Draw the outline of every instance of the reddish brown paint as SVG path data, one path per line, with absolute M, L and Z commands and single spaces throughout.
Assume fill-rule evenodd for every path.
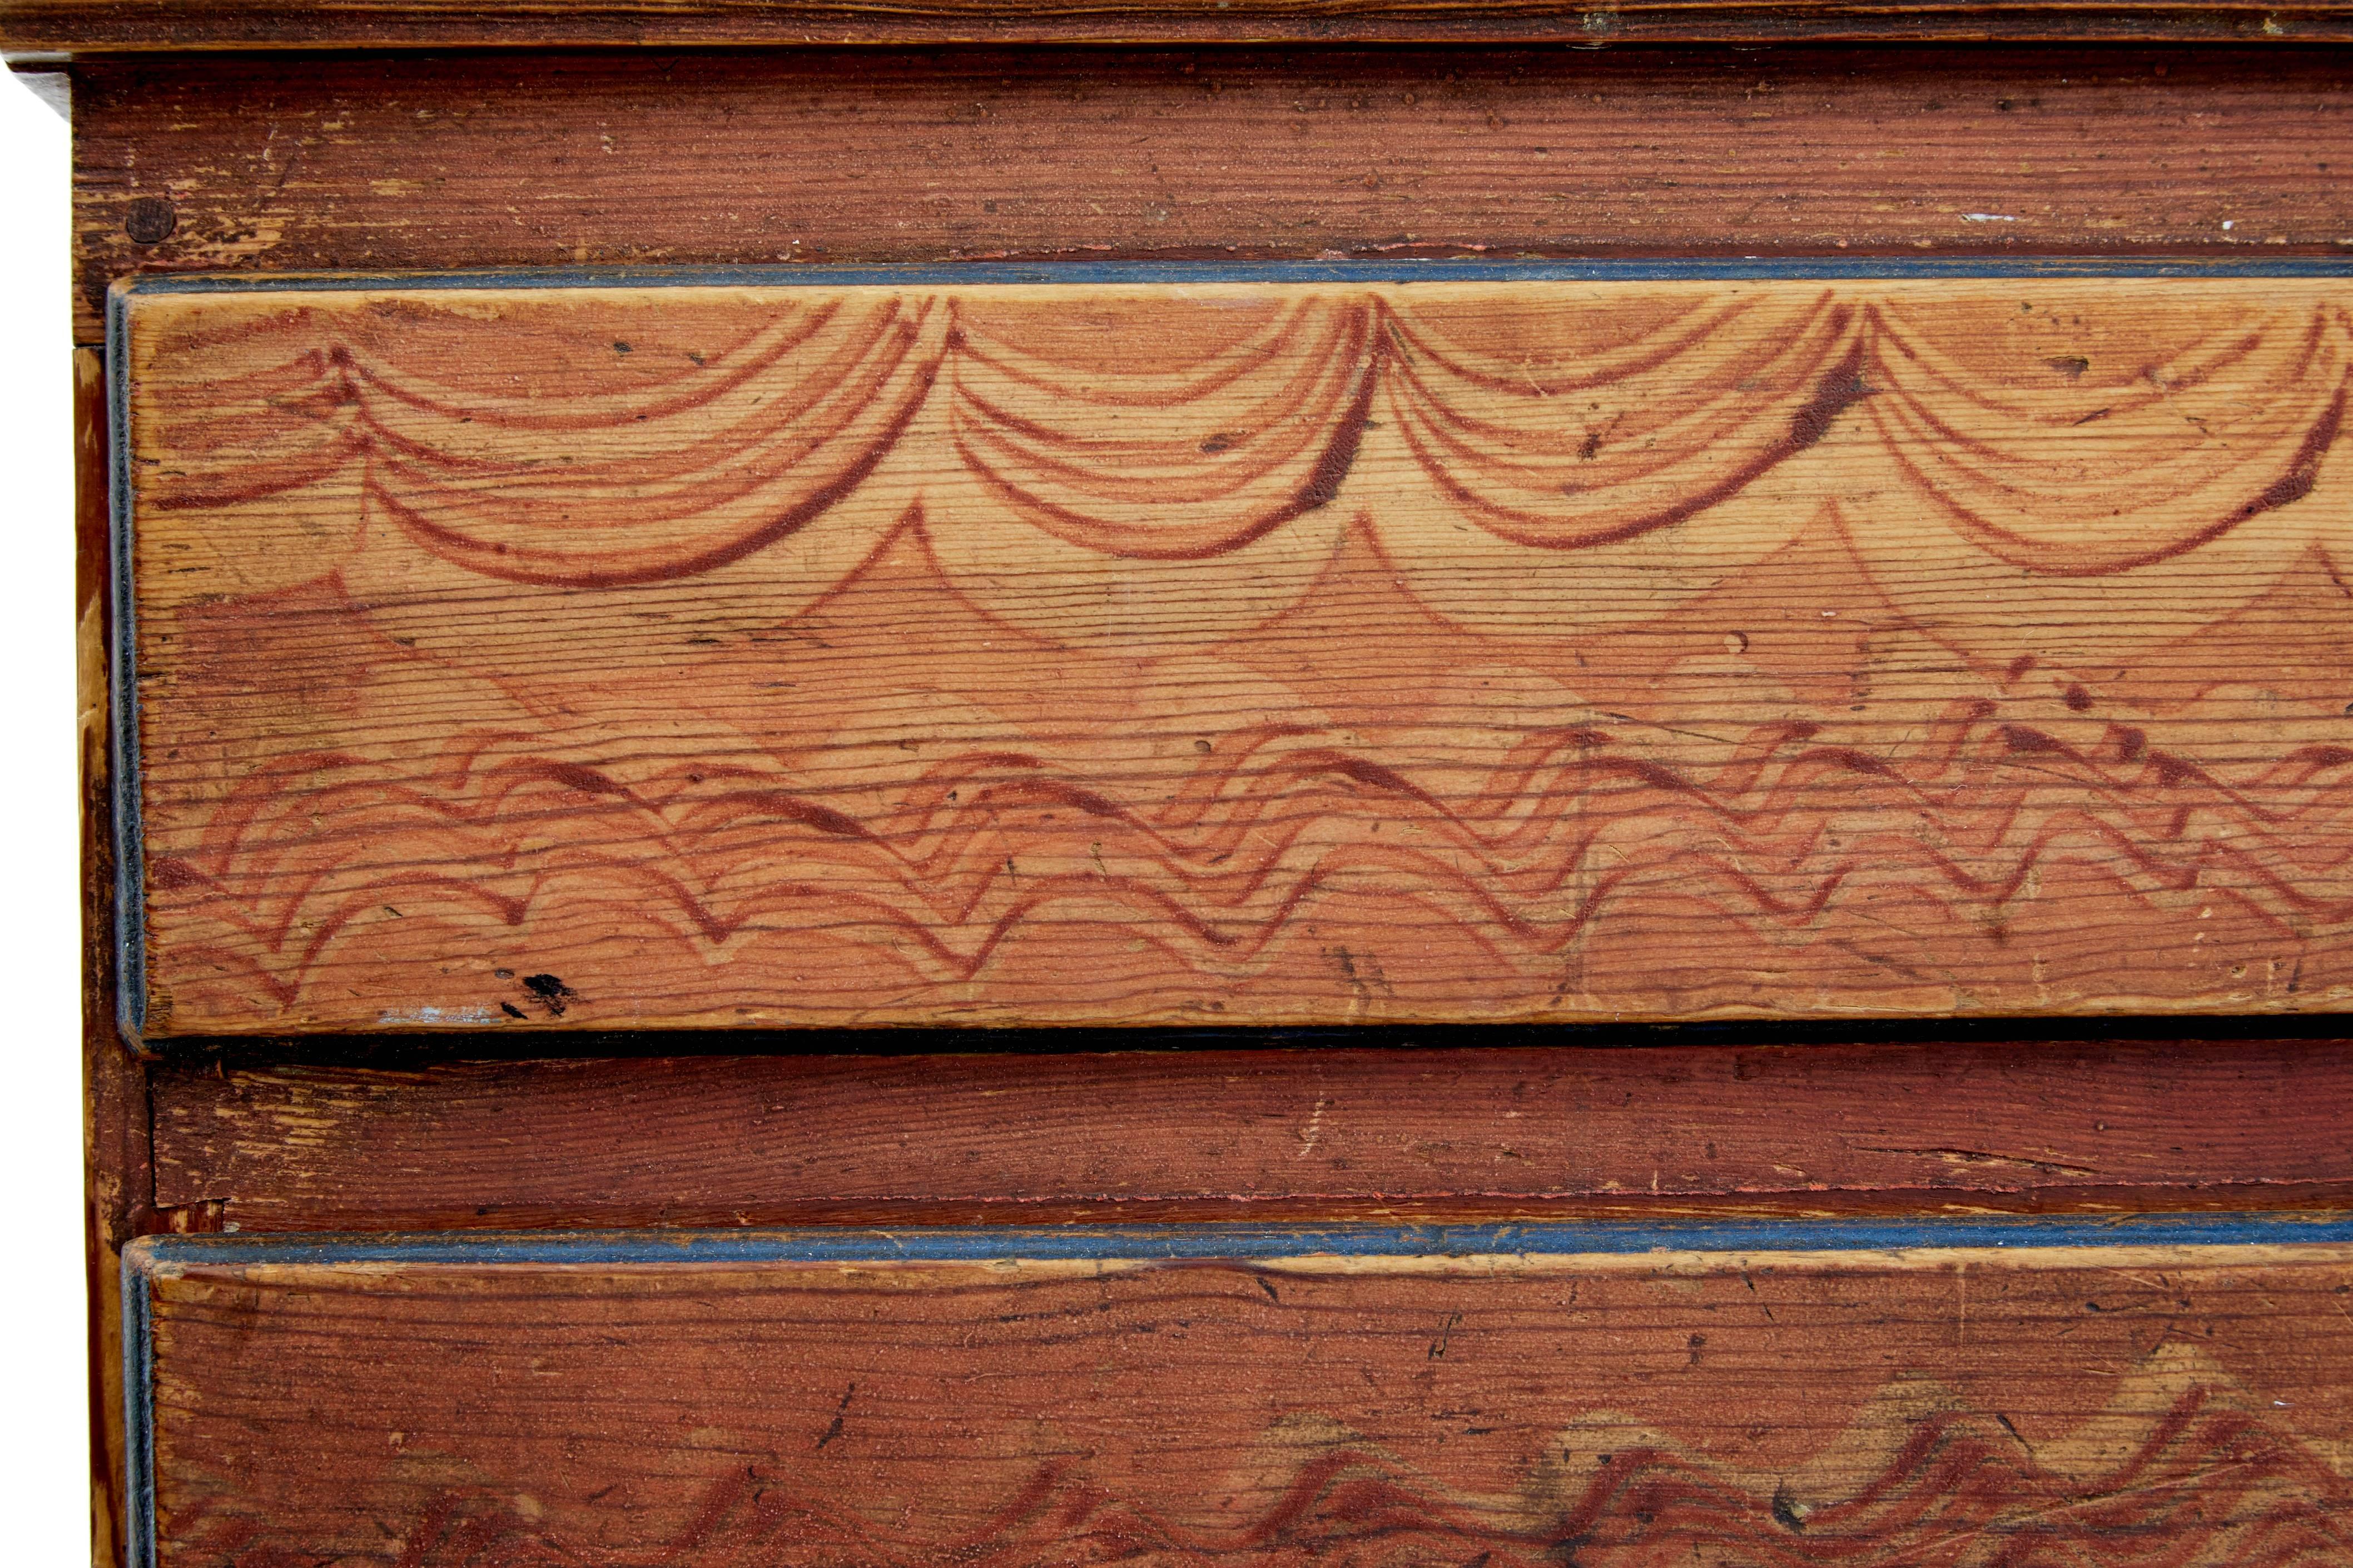
M 773 52 L 318 60 L 296 69 L 244 58 L 93 63 L 75 72 L 77 335 L 94 343 L 106 282 L 132 272 L 955 259 L 1586 255 L 2334 254 L 2346 235 L 2353 148 L 2339 56 L 2295 49 L 2045 50 L 1957 45 L 1928 50 L 1483 50 Z M 169 237 L 142 245 L 124 227 L 133 203 L 162 200 L 177 214 Z
M 1591 49 L 1622 43 L 1729 42 L 1753 45 L 1813 39 L 1975 42 L 1990 38 L 2094 42 L 2347 41 L 2353 34 L 2342 0 L 2312 0 L 2290 9 L 2236 0 L 1919 0 L 1890 5 L 1841 0 L 1784 0 L 1762 5 L 1712 0 L 1631 0 L 1599 11 L 1567 0 L 905 0 L 887 7 L 857 7 L 822 0 L 692 0 L 685 4 L 622 0 L 558 12 L 507 0 L 21 0 L 0 9 L 0 48 L 89 56 L 157 50 L 332 50 L 335 49 L 765 47 L 840 44 L 1238 42 L 1547 43 Z
M 441 1565 L 656 1561 L 683 1568 L 1145 1561 L 1193 1567 L 1489 1563 L 1500 1568 L 1653 1568 L 1710 1563 L 1971 1568 L 2043 1562 L 2322 1568 L 2353 1551 L 2353 1488 L 2342 1468 L 2353 1430 L 2353 1252 L 2331 1246 L 1901 1256 L 1801 1254 L 1398 1263 L 1349 1271 L 1229 1266 L 1027 1268 L 950 1265 L 172 1267 L 154 1282 L 159 1522 L 168 1568 L 269 1568 L 319 1559 Z
M 95 343 L 104 282 L 138 268 L 417 267 L 988 256 L 1651 253 L 2142 249 L 2200 255 L 2325 251 L 2348 231 L 2339 61 L 2294 50 L 2211 47 L 2273 26 L 2288 35 L 2348 37 L 2337 6 L 1776 7 L 1616 8 L 1621 36 L 2195 37 L 2200 51 L 1777 51 L 1760 54 L 1480 52 L 887 57 L 849 54 L 266 63 L 230 55 L 83 69 L 77 83 L 78 338 Z M 114 1248 L 137 1229 L 491 1224 L 731 1223 L 731 1200 L 765 1217 L 1198 1217 L 1226 1199 L 1179 1196 L 1161 1205 L 1034 1196 L 1123 1174 L 1164 1191 L 1216 1173 L 1267 1186 L 1219 1217 L 1364 1212 L 1362 1194 L 1323 1198 L 1282 1163 L 1298 1129 L 1294 1058 L 1232 1091 L 1262 1128 L 1196 1083 L 1167 1106 L 1133 1091 L 1082 1106 L 1058 1085 L 1105 1092 L 1086 1063 L 638 1059 L 399 1069 L 142 1067 L 112 1035 L 103 753 L 91 731 L 83 739 L 96 1550 L 107 1561 L 121 1548 Z M 1570 1171 L 1567 1130 L 1599 1130 L 1595 1171 L 1643 1173 L 1642 1133 L 1671 1153 L 1803 1060 L 1830 1089 L 1748 1125 L 1750 1176 L 1773 1147 L 1831 1151 L 1853 1191 L 1717 1195 L 1704 1204 L 2192 1206 L 2346 1201 L 2344 1045 L 2037 1046 L 1643 1055 L 1651 1068 L 1692 1076 L 1560 1119 L 1546 1172 Z M 0 33 L 12 50 L 804 41 L 820 24 L 776 5 L 499 16 L 462 0 L 449 7 L 5 5 Z M 1322 1123 L 1373 1171 L 1479 1205 L 1497 1147 L 1447 1133 L 1446 1107 L 1493 1103 L 1493 1058 L 1427 1050 L 1374 1104 L 1440 1138 L 1393 1147 L 1342 1098 Z M 1241 5 L 1218 15 L 826 16 L 827 37 L 1224 37 L 1288 26 Z M 244 1386 L 294 1446 L 313 1442 L 288 1356 L 254 1356 L 250 1290 L 209 1325 L 184 1322 L 172 1375 Z M 1295 25 L 1317 37 L 1587 38 L 1584 11 L 1532 16 L 1484 6 L 1402 17 L 1328 6 Z M 2152 1298 L 2150 1315 L 2096 1315 L 2066 1300 L 2011 1350 L 2008 1394 L 2065 1373 L 2052 1348 L 2089 1331 L 2124 1364 L 2175 1309 Z M 337 1304 L 344 1337 L 295 1350 L 442 1400 L 454 1393 L 439 1348 L 375 1357 L 389 1321 L 364 1298 Z M 751 1472 L 681 1491 L 680 1545 L 788 1528 L 803 1498 L 765 1499 Z M 421 1501 L 416 1555 L 531 1538 L 512 1494 L 442 1489 Z M 83 383 L 79 614 L 103 627 L 104 500 L 95 377 Z M 872 1444 L 862 1412 L 831 1385 L 765 1416 L 835 1458 Z M 2284 593 L 2263 614 L 2313 628 L 2281 657 L 2341 670 L 2339 585 Z M 1018 1069 L 1033 1088 L 1008 1141 L 976 1144 L 963 1119 L 992 1076 Z M 776 1153 L 777 1089 L 793 1088 L 818 1154 L 871 1166 L 803 1170 Z M 962 1150 L 1011 1147 L 1002 1197 L 925 1207 L 925 1192 L 970 1192 Z M 2274 1295 L 2237 1325 L 2295 1353 L 2299 1298 Z M 1483 171 L 1473 155 L 1490 114 L 1516 132 L 1517 164 Z M 179 1447 L 181 1490 L 252 1432 Z M 897 1146 L 853 1112 L 861 1100 L 932 1137 Z M 165 1148 L 160 1215 L 147 1153 L 150 1070 Z M 553 1470 L 606 1524 L 631 1501 Z M 544 1342 L 508 1319 L 499 1353 L 518 1370 Z M 102 641 L 86 641 L 84 706 L 102 709 Z M 1382 1472 L 1342 1467 L 1348 1499 L 1381 1499 Z M 1285 108 L 1303 87 L 1321 98 L 1293 144 Z M 1989 207 L 2022 218 L 1993 237 L 1957 215 Z M 323 1107 L 330 1141 L 314 1143 L 287 1115 Z M 1819 1394 L 1822 1380 L 1786 1369 L 1760 1386 Z M 1984 1400 L 2044 1438 L 2030 1401 Z M 1618 1056 L 1577 1052 L 1559 1059 L 1606 1079 Z M 290 1480 L 315 1498 L 343 1476 L 310 1468 Z M 1663 1376 L 1687 1364 L 1672 1333 L 1654 1346 Z M 1883 1123 L 1910 1131 L 1866 1151 L 1852 1133 Z M 295 126 L 301 162 L 278 162 L 277 126 Z M 1121 158 L 1123 145 L 1165 163 L 1147 179 Z M 957 194 L 953 211 L 923 202 L 925 179 Z M 1219 163 L 1236 146 L 1252 154 L 1247 181 Z
M 723 1057 L 451 1064 L 397 1070 L 300 1065 L 159 1068 L 155 1078 L 158 1194 L 164 1204 L 219 1203 L 223 1220 L 249 1231 L 912 1220 L 1008 1224 L 1072 1216 L 1233 1219 L 1268 1216 L 2021 1208 L 2131 1209 L 2353 1203 L 2353 1047 L 2338 1040 L 1593 1049 L 1203 1051 L 1060 1056 Z

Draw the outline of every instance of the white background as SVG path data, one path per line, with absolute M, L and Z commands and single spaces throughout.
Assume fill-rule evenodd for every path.
M 6 1501 L 0 1512 L 0 1561 L 16 1568 L 89 1562 L 85 1285 L 81 1247 L 76 762 L 68 229 L 68 140 L 65 121 L 14 77 L 0 77 L 0 799 L 5 799 L 0 887 L 0 1359 Z

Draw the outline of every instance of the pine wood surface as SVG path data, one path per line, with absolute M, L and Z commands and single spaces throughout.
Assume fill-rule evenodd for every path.
M 259 60 L 95 61 L 74 69 L 78 341 L 97 343 L 107 283 L 139 271 L 1145 257 L 2147 253 L 2202 256 L 2335 252 L 2353 236 L 2346 63 L 2334 50 L 1953 47 L 1918 49 L 1351 49 L 799 51 Z
M 1605 1313 L 1568 1324 L 1555 1264 L 1491 1282 L 1501 1316 L 1424 1277 L 1313 1279 L 1315 1328 L 1268 1318 L 1288 1281 L 1224 1268 L 1205 1315 L 1175 1269 L 1119 1269 L 1091 1300 L 1050 1268 L 958 1282 L 902 1270 L 866 1319 L 794 1319 L 812 1273 L 211 1272 L 164 1282 L 165 1563 L 457 1562 L 796 1562 L 1060 1561 L 1082 1552 L 1555 1563 L 1572 1480 L 1591 1562 L 1992 1562 L 2049 1547 L 2094 1561 L 2332 1563 L 2345 1557 L 2344 1265 L 2077 1255 L 1947 1269 L 1796 1261 L 1744 1278 L 1581 1286 Z M 2348 236 L 2341 61 L 2300 50 L 1784 49 L 839 52 L 93 61 L 76 67 L 77 339 L 94 344 L 108 282 L 145 271 L 644 263 L 1402 255 L 2327 254 Z M 121 1561 L 124 1539 L 118 1248 L 143 1230 L 1288 1219 L 2272 1206 L 2344 1203 L 2345 1047 L 2323 1041 L 1593 1052 L 865 1060 L 723 1058 L 365 1067 L 134 1063 L 112 1032 L 104 784 L 101 431 L 84 376 L 83 628 L 96 1561 Z M 288 45 L 682 41 L 721 12 L 567 9 L 459 38 L 455 13 L 16 5 L 0 6 L 0 47 L 90 49 Z M 1694 5 L 1598 14 L 1251 11 L 1241 16 L 1034 12 L 997 37 L 1710 37 L 1726 13 Z M 2334 9 L 1778 7 L 1744 14 L 1750 38 L 1774 33 L 2336 37 Z M 334 677 L 381 671 L 385 638 L 358 661 L 316 604 L 232 593 L 263 635 L 195 682 L 247 744 L 347 720 L 373 688 L 289 704 L 284 632 Z M 2291 635 L 2279 670 L 2345 669 L 2341 604 L 2320 590 L 2263 625 Z M 498 998 L 539 1023 L 633 1024 L 536 966 Z M 828 16 L 842 38 L 965 34 L 965 16 Z M 1715 1321 L 1792 1280 L 1769 1304 L 1797 1334 L 1724 1338 Z M 1607 1410 L 1650 1427 L 1629 1484 L 1591 1486 L 1620 1447 Z M 1331 973 L 1353 996 L 1396 982 L 1339 942 Z M 1823 691 L 1873 658 L 1797 662 Z M 853 1359 L 899 1381 L 845 1400 Z M 772 6 L 723 25 L 808 26 Z M 85 31 L 28 43 L 32 15 Z M 1612 1435 L 1550 1459 L 1560 1432 Z M 1481 1428 L 1500 1387 L 1515 1425 Z M 1147 1482 L 1106 1504 L 1102 1477 Z
M 2338 1010 L 2353 994 L 2353 704 L 2348 701 L 2345 285 L 2327 279 L 1995 279 L 698 287 L 132 295 L 128 351 L 144 810 L 147 1028 L 155 1035 L 334 1028 L 1209 1022 Z
M 311 1064 L 158 1065 L 154 1072 L 155 1201 L 248 1233 L 586 1226 L 1427 1218 L 1516 1219 L 1579 1215 L 2259 1208 L 2345 1204 L 2353 1197 L 2353 1047 L 2340 1040 L 1582 1048 L 1219 1051 L 1058 1056 L 733 1057 L 448 1063 L 403 1069 Z
M 170 1568 L 332 1562 L 733 1564 L 1099 1562 L 1299 1563 L 1859 1564 L 1968 1568 L 2042 1562 L 2325 1568 L 2353 1551 L 2353 1247 L 2310 1246 L 1295 1260 L 1257 1265 L 1103 1262 L 703 1265 L 161 1265 L 152 1281 L 160 1562 Z
M 2283 8 L 2232 0 L 1915 0 L 1858 4 L 1830 0 L 1641 0 L 1596 7 L 1544 0 L 899 0 L 887 6 L 846 0 L 615 0 L 565 7 L 455 0 L 8 0 L 0 5 L 0 51 L 37 56 L 229 50 L 801 46 L 816 44 L 1061 43 L 1335 41 L 1613 44 L 1684 41 L 1776 42 L 1793 39 L 2154 41 L 2344 41 L 2353 37 L 2347 6 L 2326 0 Z

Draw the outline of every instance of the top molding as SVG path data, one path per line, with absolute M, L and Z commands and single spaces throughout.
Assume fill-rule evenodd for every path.
M 1590 48 L 1622 43 L 2227 41 L 2353 42 L 2353 0 L 2284 8 L 2246 0 L 1638 0 L 1629 5 L 1575 0 L 607 0 L 575 6 L 517 0 L 0 0 L 0 50 L 17 62 L 114 54 L 229 51 L 784 46 L 845 44 L 1267 42 L 1565 43 Z

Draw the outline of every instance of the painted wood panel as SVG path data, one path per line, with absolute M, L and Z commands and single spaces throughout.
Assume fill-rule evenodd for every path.
M 2013 1221 L 1908 1231 L 1366 1233 L 920 1235 L 695 1246 L 683 1242 L 274 1248 L 181 1238 L 134 1249 L 132 1341 L 161 1563 L 172 1568 L 304 1563 L 792 1564 L 1083 1563 L 1746 1564 L 1956 1568 L 2046 1563 L 2324 1568 L 2353 1552 L 2353 1255 L 2343 1223 L 2217 1226 L 2239 1245 L 2185 1243 L 2180 1225 L 2108 1227 L 2089 1248 L 2072 1229 Z
M 1661 266 L 1649 277 L 1440 268 L 1225 276 L 1176 270 L 990 286 L 955 273 L 776 286 L 154 289 L 125 299 L 124 487 L 135 586 L 147 1029 L 158 1033 L 351 1027 L 1489 1019 L 2337 1009 L 2353 995 L 2353 618 L 2347 614 L 2346 286 L 2323 268 L 2236 278 L 1820 268 L 1813 277 Z
M 234 56 L 90 61 L 74 70 L 77 331 L 95 344 L 109 281 L 146 272 L 703 264 L 1472 257 L 2134 254 L 2211 258 L 2340 253 L 2353 232 L 2353 132 L 2341 54 L 2299 48 L 2018 49 L 1954 45 L 1927 49 L 1601 50 L 1562 49 L 763 50 L 309 58 L 298 68 Z M 2309 20 L 2274 9 L 2265 22 L 2294 29 Z
M 2353 1047 L 2342 1041 L 2012 1042 L 1800 1047 L 1470 1049 L 1417 1048 L 846 1057 L 719 1056 L 363 1066 L 320 1063 L 159 1064 L 153 1073 L 154 1201 L 248 1233 L 539 1226 L 987 1224 L 1160 1220 L 1529 1218 L 1603 1214 L 2278 1208 L 2353 1204 Z

